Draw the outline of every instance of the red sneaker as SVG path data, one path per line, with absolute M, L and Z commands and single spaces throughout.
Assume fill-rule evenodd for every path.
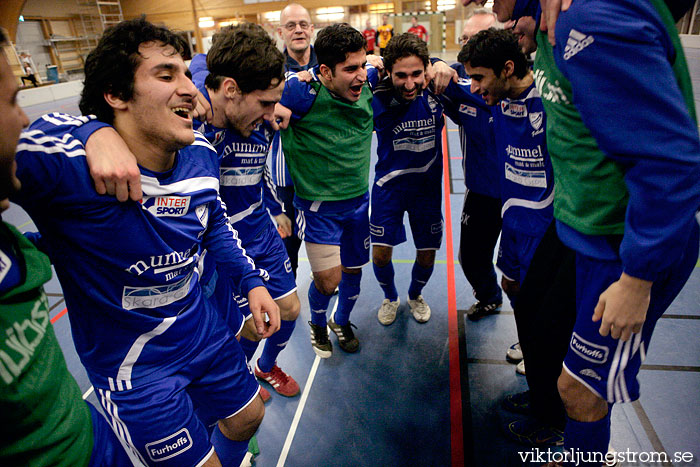
M 267 403 L 271 398 L 271 395 L 268 390 L 267 390 L 261 386 L 260 387 L 260 391 L 259 393 L 262 399 L 263 403 Z
M 288 375 L 275 364 L 269 372 L 262 372 L 259 368 L 257 362 L 256 363 L 254 373 L 256 377 L 265 381 L 272 386 L 275 391 L 281 395 L 288 397 L 292 397 L 298 394 L 300 390 L 298 383 L 290 376 Z

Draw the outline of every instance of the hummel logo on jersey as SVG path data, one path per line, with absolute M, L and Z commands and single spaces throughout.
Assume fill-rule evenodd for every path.
M 162 196 L 150 197 L 146 196 L 141 201 L 144 208 L 156 216 L 161 217 L 180 217 L 185 215 L 188 211 L 191 197 L 187 196 L 183 197 L 179 196 Z
M 588 46 L 594 42 L 594 38 L 592 36 L 588 36 L 573 29 L 572 28 L 569 35 L 563 56 L 565 61 L 574 56 Z
M 476 117 L 477 115 L 477 108 L 464 104 L 460 104 L 459 109 L 459 113 L 464 113 L 472 117 Z

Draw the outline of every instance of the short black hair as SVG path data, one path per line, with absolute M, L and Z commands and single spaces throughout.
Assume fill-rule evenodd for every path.
M 210 73 L 205 80 L 205 84 L 208 88 L 217 90 L 226 77 L 234 78 L 242 93 L 268 89 L 276 78 L 279 82 L 284 81 L 284 71 L 285 57 L 277 48 L 275 43 L 261 26 L 251 23 L 242 23 L 235 26 L 228 26 L 223 28 L 212 37 L 212 46 L 207 54 L 207 67 Z
M 390 73 L 393 66 L 399 59 L 412 56 L 417 56 L 423 63 L 426 68 L 430 59 L 427 44 L 416 35 L 409 33 L 404 33 L 399 35 L 392 37 L 384 50 L 383 60 L 385 67 Z
M 322 29 L 318 34 L 314 47 L 319 64 L 328 66 L 334 74 L 336 64 L 346 61 L 348 53 L 353 53 L 362 50 L 366 50 L 366 41 L 363 35 L 358 31 L 347 23 L 336 23 Z
M 474 35 L 463 47 L 458 55 L 458 61 L 463 64 L 469 64 L 472 68 L 481 67 L 492 69 L 496 75 L 500 74 L 507 60 L 511 60 L 514 64 L 514 74 L 519 78 L 523 78 L 528 72 L 527 58 L 520 48 L 517 36 L 509 30 L 490 28 Z
M 166 28 L 149 23 L 143 16 L 137 19 L 123 21 L 105 30 L 96 47 L 88 55 L 85 65 L 85 79 L 79 107 L 84 115 L 95 114 L 100 121 L 112 124 L 114 119 L 114 111 L 104 98 L 104 93 L 109 93 L 124 101 L 129 101 L 133 96 L 135 71 L 140 62 L 139 48 L 142 44 L 155 43 L 165 46 L 172 46 L 177 54 L 184 56 L 187 45 L 182 37 Z

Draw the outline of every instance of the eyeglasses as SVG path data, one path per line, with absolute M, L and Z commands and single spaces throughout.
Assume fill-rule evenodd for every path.
M 306 30 L 310 28 L 311 24 L 305 21 L 297 22 L 299 23 L 290 21 L 282 26 L 289 31 L 295 31 L 298 25 L 302 30 Z

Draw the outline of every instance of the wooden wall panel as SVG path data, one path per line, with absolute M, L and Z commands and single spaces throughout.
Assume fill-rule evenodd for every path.
M 14 42 L 17 30 L 18 19 L 25 4 L 25 0 L 0 0 L 0 27 L 5 28 L 8 32 L 10 41 Z

